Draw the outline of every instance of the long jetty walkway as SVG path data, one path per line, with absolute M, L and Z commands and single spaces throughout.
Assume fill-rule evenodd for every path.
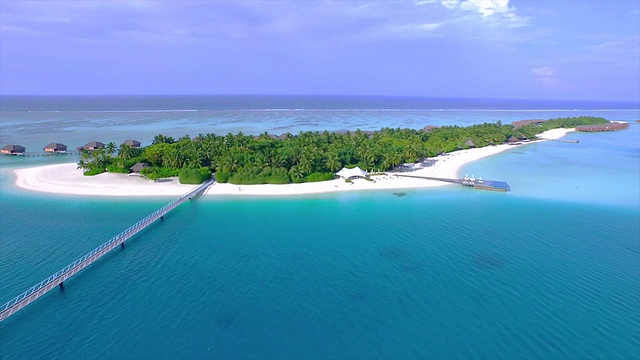
M 565 139 L 551 139 L 541 138 L 541 139 L 549 141 L 553 141 L 567 143 L 571 143 L 575 144 L 579 143 L 579 140 Z
M 0 322 L 6 319 L 10 316 L 26 306 L 57 286 L 63 287 L 63 282 L 84 269 L 99 259 L 110 251 L 120 246 L 124 247 L 124 242 L 138 233 L 157 220 L 162 218 L 168 213 L 186 201 L 191 199 L 206 189 L 213 184 L 214 180 L 210 180 L 201 184 L 176 200 L 164 206 L 136 223 L 90 252 L 55 273 L 31 288 L 6 303 L 0 307 Z
M 400 177 L 418 178 L 427 180 L 431 180 L 445 182 L 457 184 L 482 190 L 486 190 L 499 191 L 503 192 L 510 191 L 510 186 L 506 182 L 489 180 L 482 180 L 474 178 L 455 179 L 423 176 L 413 175 L 397 174 L 393 174 Z

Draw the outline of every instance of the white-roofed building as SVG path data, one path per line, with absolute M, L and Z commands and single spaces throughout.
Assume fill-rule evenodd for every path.
M 367 178 L 369 175 L 368 173 L 357 166 L 355 168 L 349 169 L 345 167 L 335 174 L 345 179 L 347 179 L 357 177 Z

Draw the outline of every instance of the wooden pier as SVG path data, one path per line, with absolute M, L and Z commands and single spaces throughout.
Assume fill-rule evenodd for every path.
M 120 246 L 124 246 L 124 242 L 138 233 L 157 220 L 160 219 L 165 215 L 178 206 L 202 192 L 213 184 L 214 180 L 210 180 L 201 184 L 180 197 L 180 198 L 166 205 L 144 218 L 98 247 L 24 292 L 0 307 L 0 322 L 4 320 L 40 297 L 57 286 L 62 287 L 64 281 L 81 271 L 99 259 L 110 251 Z
M 393 174 L 399 177 L 419 178 L 421 179 L 445 182 L 457 184 L 481 190 L 487 190 L 505 192 L 510 191 L 510 186 L 506 182 L 489 180 L 482 180 L 474 178 L 453 179 L 447 178 L 443 178 L 423 176 L 412 175 L 398 174 Z
M 541 139 L 549 141 L 554 141 L 566 143 L 575 143 L 573 144 L 579 143 L 579 140 L 563 139 L 549 139 L 541 138 Z

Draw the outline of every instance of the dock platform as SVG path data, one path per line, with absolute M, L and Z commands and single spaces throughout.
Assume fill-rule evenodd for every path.
M 481 180 L 479 179 L 466 177 L 462 179 L 455 179 L 445 178 L 431 177 L 414 175 L 398 174 L 394 175 L 401 177 L 418 178 L 428 180 L 439 181 L 458 184 L 476 189 L 482 190 L 486 190 L 504 192 L 510 191 L 510 187 L 507 182 L 502 181 L 488 180 Z

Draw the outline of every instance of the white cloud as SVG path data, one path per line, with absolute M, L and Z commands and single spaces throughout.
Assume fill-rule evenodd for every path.
M 373 31 L 369 32 L 371 36 L 377 39 L 388 37 L 403 38 L 419 38 L 436 36 L 437 29 L 441 27 L 442 23 L 410 23 L 408 24 L 399 24 L 395 25 L 391 24 L 383 27 L 374 32 Z
M 548 85 L 552 85 L 561 84 L 560 80 L 558 78 L 550 77 L 544 77 L 537 80 L 541 82 L 544 84 Z
M 513 8 L 509 8 L 509 0 L 468 0 L 460 4 L 460 8 L 464 10 L 478 11 L 480 13 L 485 17 L 489 17 L 498 14 L 504 14 L 513 11 Z
M 350 2 L 334 1 L 312 2 L 281 1 L 277 2 L 210 2 L 190 1 L 178 2 L 114 1 L 5 2 L 0 0 L 2 32 L 32 34 L 44 33 L 63 38 L 81 38 L 85 40 L 110 41 L 158 39 L 150 44 L 172 44 L 221 39 L 264 36 L 299 40 L 306 43 L 334 43 L 338 41 L 375 41 L 392 38 L 456 37 L 503 41 L 520 37 L 505 29 L 522 26 L 522 19 L 515 14 L 515 8 L 509 6 L 509 0 L 419 0 L 395 2 L 366 1 Z M 168 41 L 161 41 L 163 36 L 169 36 Z
M 510 0 L 439 0 L 440 5 L 444 8 L 449 11 L 448 17 L 460 18 L 460 12 L 464 12 L 478 16 L 484 20 L 485 24 L 498 27 L 507 27 L 514 28 L 528 25 L 528 19 L 517 15 L 515 7 L 510 6 Z M 416 0 L 415 5 L 428 5 L 437 2 L 436 0 Z
M 536 74 L 535 81 L 548 86 L 562 86 L 562 81 L 556 76 L 556 69 L 552 67 L 548 66 L 544 66 L 540 67 L 532 68 L 531 71 L 535 76 Z
M 47 33 L 37 31 L 27 28 L 15 26 L 0 24 L 0 34 L 15 34 L 35 36 L 39 36 L 48 35 Z
M 539 67 L 531 69 L 531 72 L 536 75 L 544 77 L 553 76 L 556 72 L 554 68 L 547 66 L 542 66 L 544 67 Z
M 453 9 L 457 8 L 459 4 L 459 0 L 442 0 L 441 3 L 445 8 L 449 9 Z

